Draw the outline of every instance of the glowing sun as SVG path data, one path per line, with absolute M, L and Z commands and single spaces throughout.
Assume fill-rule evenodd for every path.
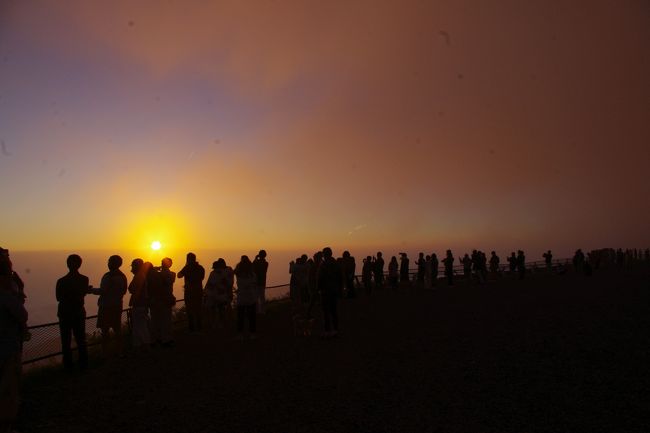
M 162 245 L 160 241 L 153 241 L 151 244 L 151 249 L 157 251 L 161 249 Z

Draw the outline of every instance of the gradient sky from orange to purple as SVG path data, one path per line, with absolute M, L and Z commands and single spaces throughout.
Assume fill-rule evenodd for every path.
M 578 247 L 647 247 L 650 243 L 650 190 L 647 173 L 650 152 L 650 3 L 641 0 L 548 2 L 544 1 L 251 1 L 27 2 L 8 0 L 0 4 L 0 138 L 4 144 L 0 158 L 2 209 L 0 245 L 14 249 L 100 248 L 137 247 L 156 239 L 177 248 L 315 248 L 328 244 L 337 248 L 372 247 L 438 250 L 449 247 L 511 250 L 517 247 L 567 252 Z

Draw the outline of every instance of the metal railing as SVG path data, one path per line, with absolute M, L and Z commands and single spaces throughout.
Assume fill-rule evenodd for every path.
M 33 363 L 57 356 L 62 355 L 61 346 L 59 322 L 51 322 L 51 323 L 29 326 L 27 329 L 30 335 L 30 339 L 23 343 L 23 364 L 28 364 Z M 97 322 L 97 315 L 93 315 L 85 317 L 85 329 L 88 348 L 101 344 L 101 330 L 96 326 Z M 123 328 L 130 329 L 130 308 L 122 309 L 121 318 Z M 184 300 L 182 299 L 177 301 L 173 309 L 176 313 L 184 307 Z M 76 350 L 76 344 L 73 339 L 72 349 Z M 182 315 L 174 314 L 174 317 L 182 317 Z
M 31 338 L 23 343 L 23 364 L 29 364 L 62 355 L 60 335 L 59 322 L 52 322 L 27 327 Z M 96 325 L 98 315 L 86 316 L 86 334 L 88 347 L 96 346 L 101 344 L 101 331 Z M 184 315 L 176 314 L 184 308 L 184 299 L 178 299 L 173 309 L 176 321 L 181 322 Z M 547 264 L 543 261 L 526 262 L 526 269 L 545 269 Z M 130 328 L 129 320 L 130 308 L 122 309 L 122 322 L 126 329 Z M 464 275 L 464 266 L 460 264 L 453 267 L 454 275 Z M 267 286 L 265 290 L 283 288 L 290 288 L 290 283 L 277 285 Z M 553 269 L 561 264 L 565 265 L 569 263 L 568 259 L 553 260 Z M 416 268 L 409 268 L 410 279 L 415 280 L 418 273 Z M 506 264 L 500 264 L 500 272 L 507 272 L 510 267 Z M 444 278 L 444 267 L 439 267 L 438 279 Z M 358 286 L 361 285 L 359 279 L 361 275 L 354 276 Z M 72 349 L 77 350 L 74 343 Z

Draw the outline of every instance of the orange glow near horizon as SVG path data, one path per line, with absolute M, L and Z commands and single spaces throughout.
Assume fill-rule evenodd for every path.
M 142 211 L 125 218 L 125 223 L 119 225 L 127 228 L 124 233 L 117 241 L 119 247 L 136 250 L 149 253 L 153 252 L 162 254 L 166 251 L 188 248 L 192 245 L 192 235 L 185 219 L 170 212 L 162 212 L 152 215 L 148 212 Z

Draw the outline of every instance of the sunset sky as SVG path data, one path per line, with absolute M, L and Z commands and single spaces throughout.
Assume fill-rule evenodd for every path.
M 1 0 L 0 5 L 0 189 L 1 205 L 0 246 L 14 250 L 136 248 L 158 239 L 169 248 L 287 249 L 330 245 L 336 248 L 407 248 L 443 251 L 447 248 L 570 250 L 577 248 L 650 246 L 650 2 L 641 0 L 595 1 L 500 0 L 362 1 L 35 1 Z

